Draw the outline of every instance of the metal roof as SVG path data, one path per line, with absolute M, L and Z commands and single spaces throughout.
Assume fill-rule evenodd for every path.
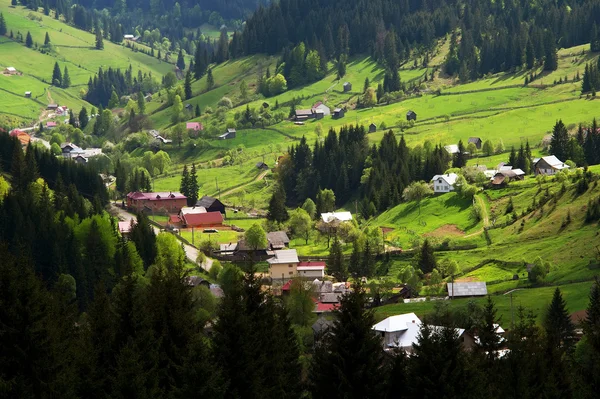
M 383 332 L 389 332 L 402 331 L 406 330 L 413 324 L 420 325 L 421 323 L 420 319 L 417 317 L 415 313 L 408 313 L 399 315 L 391 316 L 387 318 L 373 326 L 372 330 Z
M 295 248 L 290 250 L 278 250 L 274 251 L 275 257 L 269 259 L 266 261 L 270 264 L 277 264 L 296 263 L 300 263 Z
M 481 296 L 487 295 L 487 289 L 486 282 L 458 282 L 454 283 L 447 283 L 448 295 L 456 297 Z

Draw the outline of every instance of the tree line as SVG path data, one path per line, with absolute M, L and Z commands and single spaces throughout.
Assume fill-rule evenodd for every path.
M 549 151 L 551 155 L 555 155 L 558 159 L 564 162 L 568 160 L 572 161 L 577 165 L 594 165 L 600 163 L 600 131 L 595 117 L 589 125 L 579 124 L 577 131 L 574 135 L 569 134 L 568 130 L 561 119 L 557 121 L 553 128 L 550 144 Z

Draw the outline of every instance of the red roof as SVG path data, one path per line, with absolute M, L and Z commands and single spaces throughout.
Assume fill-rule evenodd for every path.
M 201 130 L 203 130 L 203 125 L 199 122 L 189 122 L 187 123 L 186 124 L 186 129 Z
M 289 280 L 287 283 L 282 286 L 282 291 L 289 291 L 291 288 L 292 280 Z
M 170 215 L 169 218 L 169 223 L 179 223 L 181 222 L 181 218 L 177 215 Z
M 55 122 L 47 122 L 46 126 L 49 127 L 56 127 L 57 125 L 57 123 Z
M 338 304 L 332 303 L 320 303 L 320 302 L 316 304 L 316 311 L 319 312 L 330 312 L 336 310 L 338 306 Z
M 217 212 L 211 212 L 192 214 L 187 214 L 182 216 L 186 225 L 190 226 L 209 225 L 213 225 L 222 224 L 223 220 L 223 216 L 220 212 L 216 211 Z
M 315 261 L 317 262 L 309 261 L 307 262 L 301 262 L 297 265 L 300 267 L 317 266 L 321 267 L 326 267 L 326 263 L 325 262 Z
M 12 137 L 17 137 L 21 134 L 26 134 L 26 133 L 18 129 L 14 129 L 8 134 Z
M 149 193 L 135 192 L 131 192 L 127 194 L 127 198 L 139 200 L 137 199 L 143 199 L 152 201 L 157 200 L 183 199 L 187 198 L 182 194 L 178 192 L 153 192 Z

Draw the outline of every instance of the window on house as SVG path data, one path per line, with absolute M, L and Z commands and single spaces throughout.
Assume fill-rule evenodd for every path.
M 293 271 L 291 271 L 290 270 L 289 275 L 293 275 Z

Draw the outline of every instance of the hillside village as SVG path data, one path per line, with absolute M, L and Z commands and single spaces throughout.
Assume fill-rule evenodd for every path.
M 0 0 L 0 255 L 8 261 L 0 267 L 0 310 L 19 333 L 0 333 L 8 348 L 31 345 L 23 332 L 33 328 L 17 316 L 31 311 L 47 315 L 33 321 L 52 346 L 41 358 L 65 358 L 51 378 L 53 390 L 84 398 L 89 391 L 145 393 L 150 397 L 221 397 L 401 397 L 399 385 L 406 384 L 407 397 L 417 397 L 431 386 L 444 386 L 432 396 L 458 397 L 459 381 L 484 381 L 496 391 L 488 396 L 528 397 L 520 384 L 511 394 L 511 367 L 522 369 L 530 397 L 593 397 L 597 359 L 600 251 L 600 131 L 596 92 L 600 87 L 600 38 L 595 22 L 576 36 L 563 24 L 548 25 L 543 10 L 517 12 L 523 30 L 504 43 L 509 26 L 499 27 L 489 44 L 490 26 L 474 29 L 484 13 L 497 13 L 507 25 L 510 12 L 468 2 L 464 16 L 449 1 L 418 11 L 382 0 L 398 20 L 372 15 L 351 0 L 335 22 L 313 15 L 297 16 L 298 23 L 309 24 L 313 38 L 284 26 L 293 16 L 289 6 L 237 0 L 230 5 L 149 4 L 152 11 L 129 5 L 39 4 L 21 0 Z M 430 375 L 438 351 L 463 374 L 454 380 L 421 382 L 416 376 Z M 338 355 L 359 372 L 331 392 Z M 0 391 L 26 393 L 30 385 L 7 379 L 0 365 Z M 1 309 L 20 295 L 39 305 L 17 304 L 13 313 Z M 481 397 L 492 392 L 476 385 L 463 387 L 468 397 Z M 370 14 L 356 26 L 348 26 L 349 11 Z M 364 378 L 373 395 L 349 380 Z M 269 375 L 283 376 L 268 389 L 264 383 Z M 140 377 L 140 387 L 130 388 L 131 375 Z M 568 20 L 586 13 L 576 5 Z M 415 32 L 393 27 L 400 19 Z M 165 18 L 151 17 L 158 7 Z M 361 25 L 365 39 L 353 33 Z M 111 376 L 100 383 L 99 371 Z

